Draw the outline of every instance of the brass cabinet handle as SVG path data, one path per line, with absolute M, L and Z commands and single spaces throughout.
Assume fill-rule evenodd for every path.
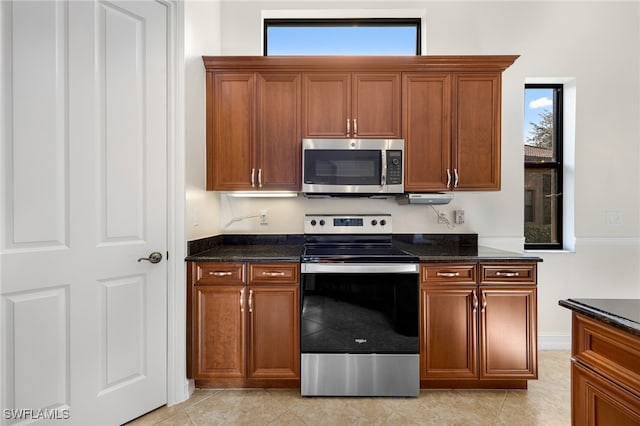
M 461 273 L 457 272 L 437 272 L 437 274 L 436 275 L 440 277 L 449 277 L 447 278 L 459 277 Z
M 240 308 L 241 312 L 244 312 L 244 289 L 243 287 L 240 291 Z
M 484 292 L 482 294 L 482 305 L 481 312 L 485 312 L 487 305 L 486 296 Z
M 255 186 L 255 168 L 252 168 L 251 171 L 251 187 L 254 188 Z
M 478 300 L 476 292 L 476 290 L 474 290 L 472 291 L 473 297 L 473 311 L 476 312 L 478 308 Z
M 209 275 L 218 276 L 216 277 L 231 276 L 232 274 L 232 272 L 226 271 L 211 271 L 210 270 Z
M 285 276 L 285 272 L 279 271 L 265 271 L 261 274 L 264 276 L 274 277 L 279 276 Z
M 262 170 L 260 167 L 258 170 L 258 187 L 261 188 L 262 188 Z
M 346 120 L 347 130 L 346 132 L 347 136 L 350 136 L 351 131 L 350 124 L 350 120 L 348 117 Z
M 519 276 L 519 272 L 501 272 L 499 271 L 495 273 L 496 276 L 501 277 L 515 277 Z
M 454 168 L 454 188 L 458 188 L 459 176 L 457 169 L 458 168 Z
M 450 169 L 447 168 L 446 172 L 447 174 L 447 182 L 446 187 L 449 188 L 451 184 L 451 174 Z
M 248 302 L 249 306 L 249 313 L 252 313 L 252 306 L 253 290 L 250 290 L 249 294 L 249 298 Z
M 356 137 L 358 132 L 357 122 L 357 118 L 355 118 L 353 119 L 354 129 L 354 137 Z

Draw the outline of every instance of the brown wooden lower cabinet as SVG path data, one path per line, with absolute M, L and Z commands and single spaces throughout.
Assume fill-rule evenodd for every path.
M 572 403 L 572 425 L 640 425 L 640 337 L 574 312 L 572 316 L 572 354 L 571 367 L 572 389 L 571 393 Z
M 188 269 L 188 280 L 191 285 L 188 304 L 190 321 L 187 332 L 188 364 L 188 376 L 196 380 L 197 387 L 299 387 L 299 263 L 264 263 L 190 262 Z
M 526 388 L 528 380 L 537 378 L 537 317 L 535 264 L 434 263 L 421 265 L 420 318 L 420 376 L 422 388 L 452 387 L 463 388 Z M 188 293 L 187 362 L 188 377 L 195 379 L 197 387 L 300 387 L 299 310 L 299 263 L 188 262 L 188 279 L 191 288 Z
M 536 263 L 524 264 L 487 265 L 472 263 L 436 263 L 421 265 L 421 387 L 426 388 L 453 387 L 466 388 L 526 388 L 528 380 L 537 378 L 537 309 L 535 271 Z M 499 282 L 488 277 L 487 271 L 492 268 L 498 269 Z
M 604 378 L 573 360 L 571 365 L 572 387 L 572 425 L 595 425 L 636 426 L 640 425 L 640 409 L 638 396 L 633 394 L 620 386 Z

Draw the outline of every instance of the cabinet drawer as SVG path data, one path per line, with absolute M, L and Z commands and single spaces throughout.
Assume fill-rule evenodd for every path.
M 573 333 L 572 355 L 574 359 L 636 394 L 640 396 L 640 344 L 640 337 L 627 334 L 613 327 L 605 325 L 584 316 L 575 314 L 572 321 Z
M 421 283 L 430 285 L 433 284 L 445 284 L 449 283 L 466 284 L 476 284 L 477 280 L 477 264 L 464 264 L 421 264 Z
M 245 269 L 243 263 L 222 262 L 202 262 L 195 264 L 195 275 L 194 283 L 199 285 L 204 284 L 223 284 L 227 285 L 232 284 L 245 284 Z
M 275 263 L 271 264 L 263 263 L 253 263 L 249 265 L 249 284 L 269 284 L 273 283 L 284 284 L 299 284 L 299 263 Z
M 489 265 L 480 265 L 481 271 L 481 284 L 519 283 L 534 284 L 536 283 L 536 264 L 493 264 Z

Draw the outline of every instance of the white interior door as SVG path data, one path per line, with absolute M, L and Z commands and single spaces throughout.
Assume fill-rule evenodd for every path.
M 3 425 L 39 419 L 48 424 L 55 418 L 70 424 L 120 424 L 166 403 L 167 305 L 167 83 L 167 7 L 162 1 L 45 1 L 0 1 L 2 49 L 1 86 L 2 183 L 1 286 L 0 320 L 2 369 L 0 393 Z M 158 251 L 164 257 L 158 264 L 138 260 Z

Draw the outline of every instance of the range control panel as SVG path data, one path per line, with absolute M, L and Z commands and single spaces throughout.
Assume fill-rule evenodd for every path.
M 349 214 L 343 215 L 321 214 L 307 214 L 304 220 L 304 234 L 390 234 L 392 231 L 392 219 L 390 214 L 363 214 L 353 215 Z

